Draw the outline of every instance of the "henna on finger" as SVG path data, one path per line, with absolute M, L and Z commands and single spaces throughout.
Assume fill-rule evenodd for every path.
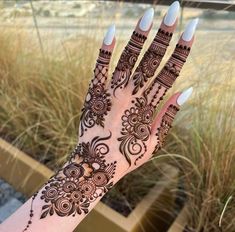
M 127 86 L 128 83 L 131 75 L 132 70 L 137 60 L 144 43 L 147 37 L 143 35 L 138 32 L 134 31 L 129 42 L 122 53 L 114 72 L 113 75 L 111 82 L 111 89 L 113 89 L 113 92 L 114 96 L 117 89 L 122 89 Z
M 168 47 L 177 23 L 177 18 L 180 6 L 179 7 L 179 2 L 175 1 L 169 8 L 165 16 L 164 17 L 162 22 L 160 28 L 155 36 L 155 37 L 151 44 L 134 73 L 132 77 L 133 85 L 133 89 L 132 93 L 133 95 L 137 93 L 148 81 L 154 74 L 156 70 L 160 64 L 164 55 L 165 55 L 167 48 Z
M 87 128 L 91 128 L 95 125 L 98 125 L 104 127 L 104 118 L 111 109 L 111 99 L 110 95 L 105 87 L 105 85 L 108 75 L 108 67 L 111 56 L 111 52 L 100 49 L 99 58 L 98 56 L 96 67 L 94 71 L 94 78 L 91 82 L 88 91 L 84 104 L 81 115 L 80 122 L 80 137 L 83 136 L 85 131 L 87 131 Z
M 154 12 L 153 8 L 151 8 L 147 10 L 143 16 L 139 21 L 134 32 L 133 32 L 130 40 L 122 53 L 114 72 L 112 78 L 111 82 L 111 86 L 110 86 L 113 91 L 113 95 L 116 96 L 115 94 L 118 89 L 122 89 L 126 87 L 129 82 L 131 76 L 132 70 L 137 60 L 142 48 L 144 43 L 151 28 Z
M 160 125 L 161 126 L 157 128 L 157 131 L 155 135 L 156 135 L 157 139 L 157 144 L 154 151 L 155 152 L 162 148 L 165 142 L 167 134 L 168 134 L 170 129 L 172 126 L 173 121 L 176 115 L 179 110 L 179 106 L 178 108 L 177 106 L 172 104 L 167 109 L 163 117 L 162 118 Z
M 185 31 L 182 35 L 172 55 L 158 75 L 156 77 L 149 87 L 145 90 L 145 93 L 148 97 L 150 103 L 155 107 L 158 105 L 163 98 L 167 91 L 173 84 L 179 75 L 182 68 L 190 52 L 193 41 L 193 37 L 196 26 L 197 21 L 196 20 L 192 20 L 187 26 Z M 184 36 L 189 30 L 191 34 L 191 37 L 189 41 L 187 41 L 183 40 Z

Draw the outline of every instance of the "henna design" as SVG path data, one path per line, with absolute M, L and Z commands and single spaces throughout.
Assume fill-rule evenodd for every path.
M 114 72 L 113 75 L 111 83 L 111 87 L 113 90 L 114 97 L 115 93 L 118 88 L 122 89 L 123 88 L 128 84 L 131 74 L 133 68 L 137 60 L 140 53 L 142 47 L 147 37 L 135 31 L 134 31 L 129 42 L 122 53 Z
M 170 105 L 167 109 L 167 110 L 162 119 L 160 126 L 157 130 L 156 136 L 157 136 L 158 143 L 155 148 L 155 152 L 160 149 L 161 149 L 165 142 L 166 137 L 169 131 L 172 126 L 171 126 L 175 117 L 175 116 L 179 110 L 179 108 L 178 107 L 174 105 Z
M 180 71 L 181 70 L 183 65 L 186 61 L 186 59 L 190 51 L 190 47 L 184 46 L 177 44 L 173 54 L 172 55 L 168 61 L 155 80 L 153 85 L 156 83 L 158 83 L 167 89 L 169 89 L 173 84 L 176 79 L 179 75 Z
M 116 161 L 106 164 L 105 156 L 109 153 L 109 148 L 105 141 L 111 138 L 111 131 L 110 135 L 102 138 L 97 136 L 91 140 L 93 141 L 87 143 L 83 142 L 78 145 L 72 153 L 66 166 L 62 168 L 54 175 L 50 179 L 43 187 L 40 198 L 46 203 L 42 207 L 42 212 L 40 218 L 41 219 L 45 218 L 50 215 L 51 216 L 55 214 L 61 217 L 79 215 L 83 213 L 88 214 L 90 204 L 109 190 L 113 185 L 112 179 L 114 175 L 116 167 Z M 33 196 L 30 211 L 30 218 L 26 227 L 23 232 L 27 230 L 32 222 L 33 212 L 32 206 L 37 193 Z
M 46 203 L 42 208 L 41 219 L 54 214 L 54 213 L 62 217 L 71 215 L 74 216 L 77 214 L 88 213 L 90 204 L 106 192 L 113 186 L 113 182 L 110 181 L 113 177 L 116 166 L 116 161 L 107 165 L 104 157 L 109 151 L 109 147 L 103 142 L 111 137 L 111 131 L 109 136 L 104 138 L 96 137 L 90 142 L 86 143 L 80 143 L 70 157 L 69 164 L 65 167 L 57 172 L 55 176 L 49 180 L 48 184 L 44 188 L 41 197 Z
M 172 37 L 172 33 L 167 32 L 161 29 L 159 29 L 152 43 L 141 61 L 134 74 L 133 75 L 134 86 L 135 86 L 132 93 L 133 95 L 137 93 L 139 89 L 143 87 L 145 82 L 147 82 L 149 78 L 151 78 L 154 74 L 160 63 L 165 53 L 170 41 Z
M 111 102 L 110 95 L 105 88 L 105 82 L 107 78 L 108 74 L 108 63 L 111 56 L 111 53 L 103 50 L 100 50 L 99 58 L 98 58 L 96 67 L 94 71 L 95 78 L 92 81 L 89 87 L 89 88 L 84 104 L 84 108 L 83 106 L 80 122 L 80 132 L 81 130 L 80 136 L 82 137 L 87 128 L 91 128 L 95 125 L 99 125 L 103 127 L 104 127 L 104 116 L 108 114 L 106 113 L 111 110 Z
M 131 103 L 135 103 L 135 106 L 131 107 L 129 110 L 125 110 L 124 114 L 122 117 L 122 129 L 121 134 L 122 136 L 118 138 L 118 141 L 121 141 L 119 148 L 119 150 L 125 157 L 130 166 L 131 162 L 130 155 L 134 155 L 138 156 L 134 163 L 141 158 L 147 150 L 147 146 L 146 146 L 145 142 L 149 139 L 151 131 L 151 126 L 153 115 L 153 107 L 151 104 L 147 104 L 147 98 L 148 97 L 144 96 L 137 99 Z

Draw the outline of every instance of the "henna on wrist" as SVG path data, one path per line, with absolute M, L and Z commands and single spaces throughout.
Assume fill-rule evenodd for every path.
M 44 201 L 44 205 L 42 207 L 42 211 L 40 219 L 42 219 L 55 214 L 61 217 L 70 216 L 70 215 L 74 216 L 88 213 L 90 204 L 103 195 L 113 186 L 113 179 L 116 167 L 116 161 L 109 163 L 106 162 L 105 157 L 110 151 L 109 147 L 106 143 L 111 137 L 111 131 L 110 135 L 102 138 L 98 136 L 94 137 L 91 141 L 86 143 L 84 142 L 80 143 L 72 153 L 67 165 L 59 170 L 45 185 L 40 193 L 40 199 Z M 28 229 L 30 224 L 32 223 L 33 201 L 39 194 L 35 194 L 32 199 L 32 203 L 30 213 L 30 219 L 24 231 Z

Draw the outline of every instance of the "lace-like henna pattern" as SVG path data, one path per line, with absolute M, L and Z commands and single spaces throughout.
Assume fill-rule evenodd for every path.
M 95 70 L 94 71 L 95 78 L 92 81 L 89 87 L 89 88 L 84 104 L 82 111 L 80 122 L 80 132 L 81 130 L 80 136 L 83 136 L 84 132 L 88 129 L 86 128 L 91 128 L 95 125 L 99 125 L 103 127 L 104 127 L 104 117 L 111 108 L 111 100 L 110 95 L 105 88 L 105 80 L 107 79 L 108 73 L 108 63 L 111 56 L 111 53 L 103 50 L 100 50 L 99 58 L 98 58 Z
M 93 138 L 91 142 L 83 143 L 85 142 L 79 144 L 72 153 L 67 165 L 61 169 L 53 176 L 50 179 L 44 186 L 40 197 L 45 203 L 42 208 L 41 219 L 55 214 L 61 217 L 73 215 L 72 216 L 83 214 L 81 213 L 88 214 L 90 203 L 94 201 L 108 191 L 113 185 L 112 179 L 116 168 L 116 162 L 106 164 L 105 156 L 109 153 L 109 146 L 104 142 L 111 138 L 111 131 L 110 135 L 102 138 L 97 136 L 98 137 Z M 27 230 L 32 222 L 33 212 L 33 202 L 37 194 L 35 194 L 32 199 L 30 214 L 30 218 L 26 227 L 23 232 Z
M 173 84 L 176 79 L 179 75 L 180 71 L 181 70 L 183 65 L 186 61 L 186 59 L 190 51 L 190 47 L 188 47 L 177 44 L 173 54 L 159 74 L 155 80 L 154 83 L 159 83 L 159 84 L 167 89 L 169 89 Z
M 171 126 L 175 117 L 175 116 L 179 110 L 179 108 L 174 105 L 170 105 L 167 110 L 162 119 L 160 126 L 157 130 L 156 136 L 157 136 L 158 143 L 155 148 L 155 152 L 162 148 L 163 144 L 164 145 L 166 137 L 169 131 L 172 126 Z
M 133 73 L 134 88 L 132 93 L 133 95 L 137 93 L 139 89 L 143 87 L 145 82 L 147 82 L 149 78 L 151 78 L 154 74 L 160 63 L 165 53 L 170 41 L 172 37 L 172 33 L 167 32 L 163 31 L 165 30 L 159 29 L 152 43 L 141 61 L 134 74 Z
M 137 99 L 131 103 L 136 103 L 129 110 L 125 110 L 124 114 L 122 117 L 122 129 L 121 134 L 122 136 L 117 139 L 121 142 L 119 148 L 120 152 L 124 155 L 130 166 L 131 164 L 131 160 L 130 156 L 133 155 L 138 156 L 134 163 L 142 157 L 147 150 L 146 144 L 145 143 L 149 138 L 151 131 L 150 131 L 153 115 L 153 107 L 151 104 L 147 104 L 147 98 L 148 97 L 144 96 Z
M 129 42 L 122 53 L 114 72 L 113 75 L 111 83 L 111 87 L 113 90 L 114 97 L 115 96 L 115 92 L 118 88 L 122 89 L 123 88 L 128 84 L 131 74 L 133 68 L 137 60 L 145 40 L 146 40 L 146 36 L 143 35 L 135 31 L 134 31 Z

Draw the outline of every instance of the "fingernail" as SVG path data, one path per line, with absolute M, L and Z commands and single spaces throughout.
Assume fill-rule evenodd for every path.
M 115 34 L 115 25 L 111 25 L 108 29 L 104 38 L 103 44 L 104 43 L 106 45 L 111 45 L 113 41 Z
M 143 31 L 148 31 L 148 30 L 150 27 L 152 23 L 154 14 L 154 10 L 155 9 L 151 8 L 147 10 L 146 10 L 139 24 L 139 28 Z
M 181 93 L 177 100 L 177 104 L 181 106 L 182 105 L 186 102 L 192 93 L 193 91 L 193 87 L 191 87 L 187 89 Z
M 168 26 L 172 26 L 175 22 L 177 18 L 180 7 L 180 5 L 178 1 L 174 1 L 176 2 L 173 2 L 170 6 L 164 19 L 164 24 Z
M 182 39 L 185 41 L 190 41 L 192 38 L 195 32 L 199 19 L 197 18 L 195 19 L 190 21 L 187 25 L 184 32 L 183 31 Z

